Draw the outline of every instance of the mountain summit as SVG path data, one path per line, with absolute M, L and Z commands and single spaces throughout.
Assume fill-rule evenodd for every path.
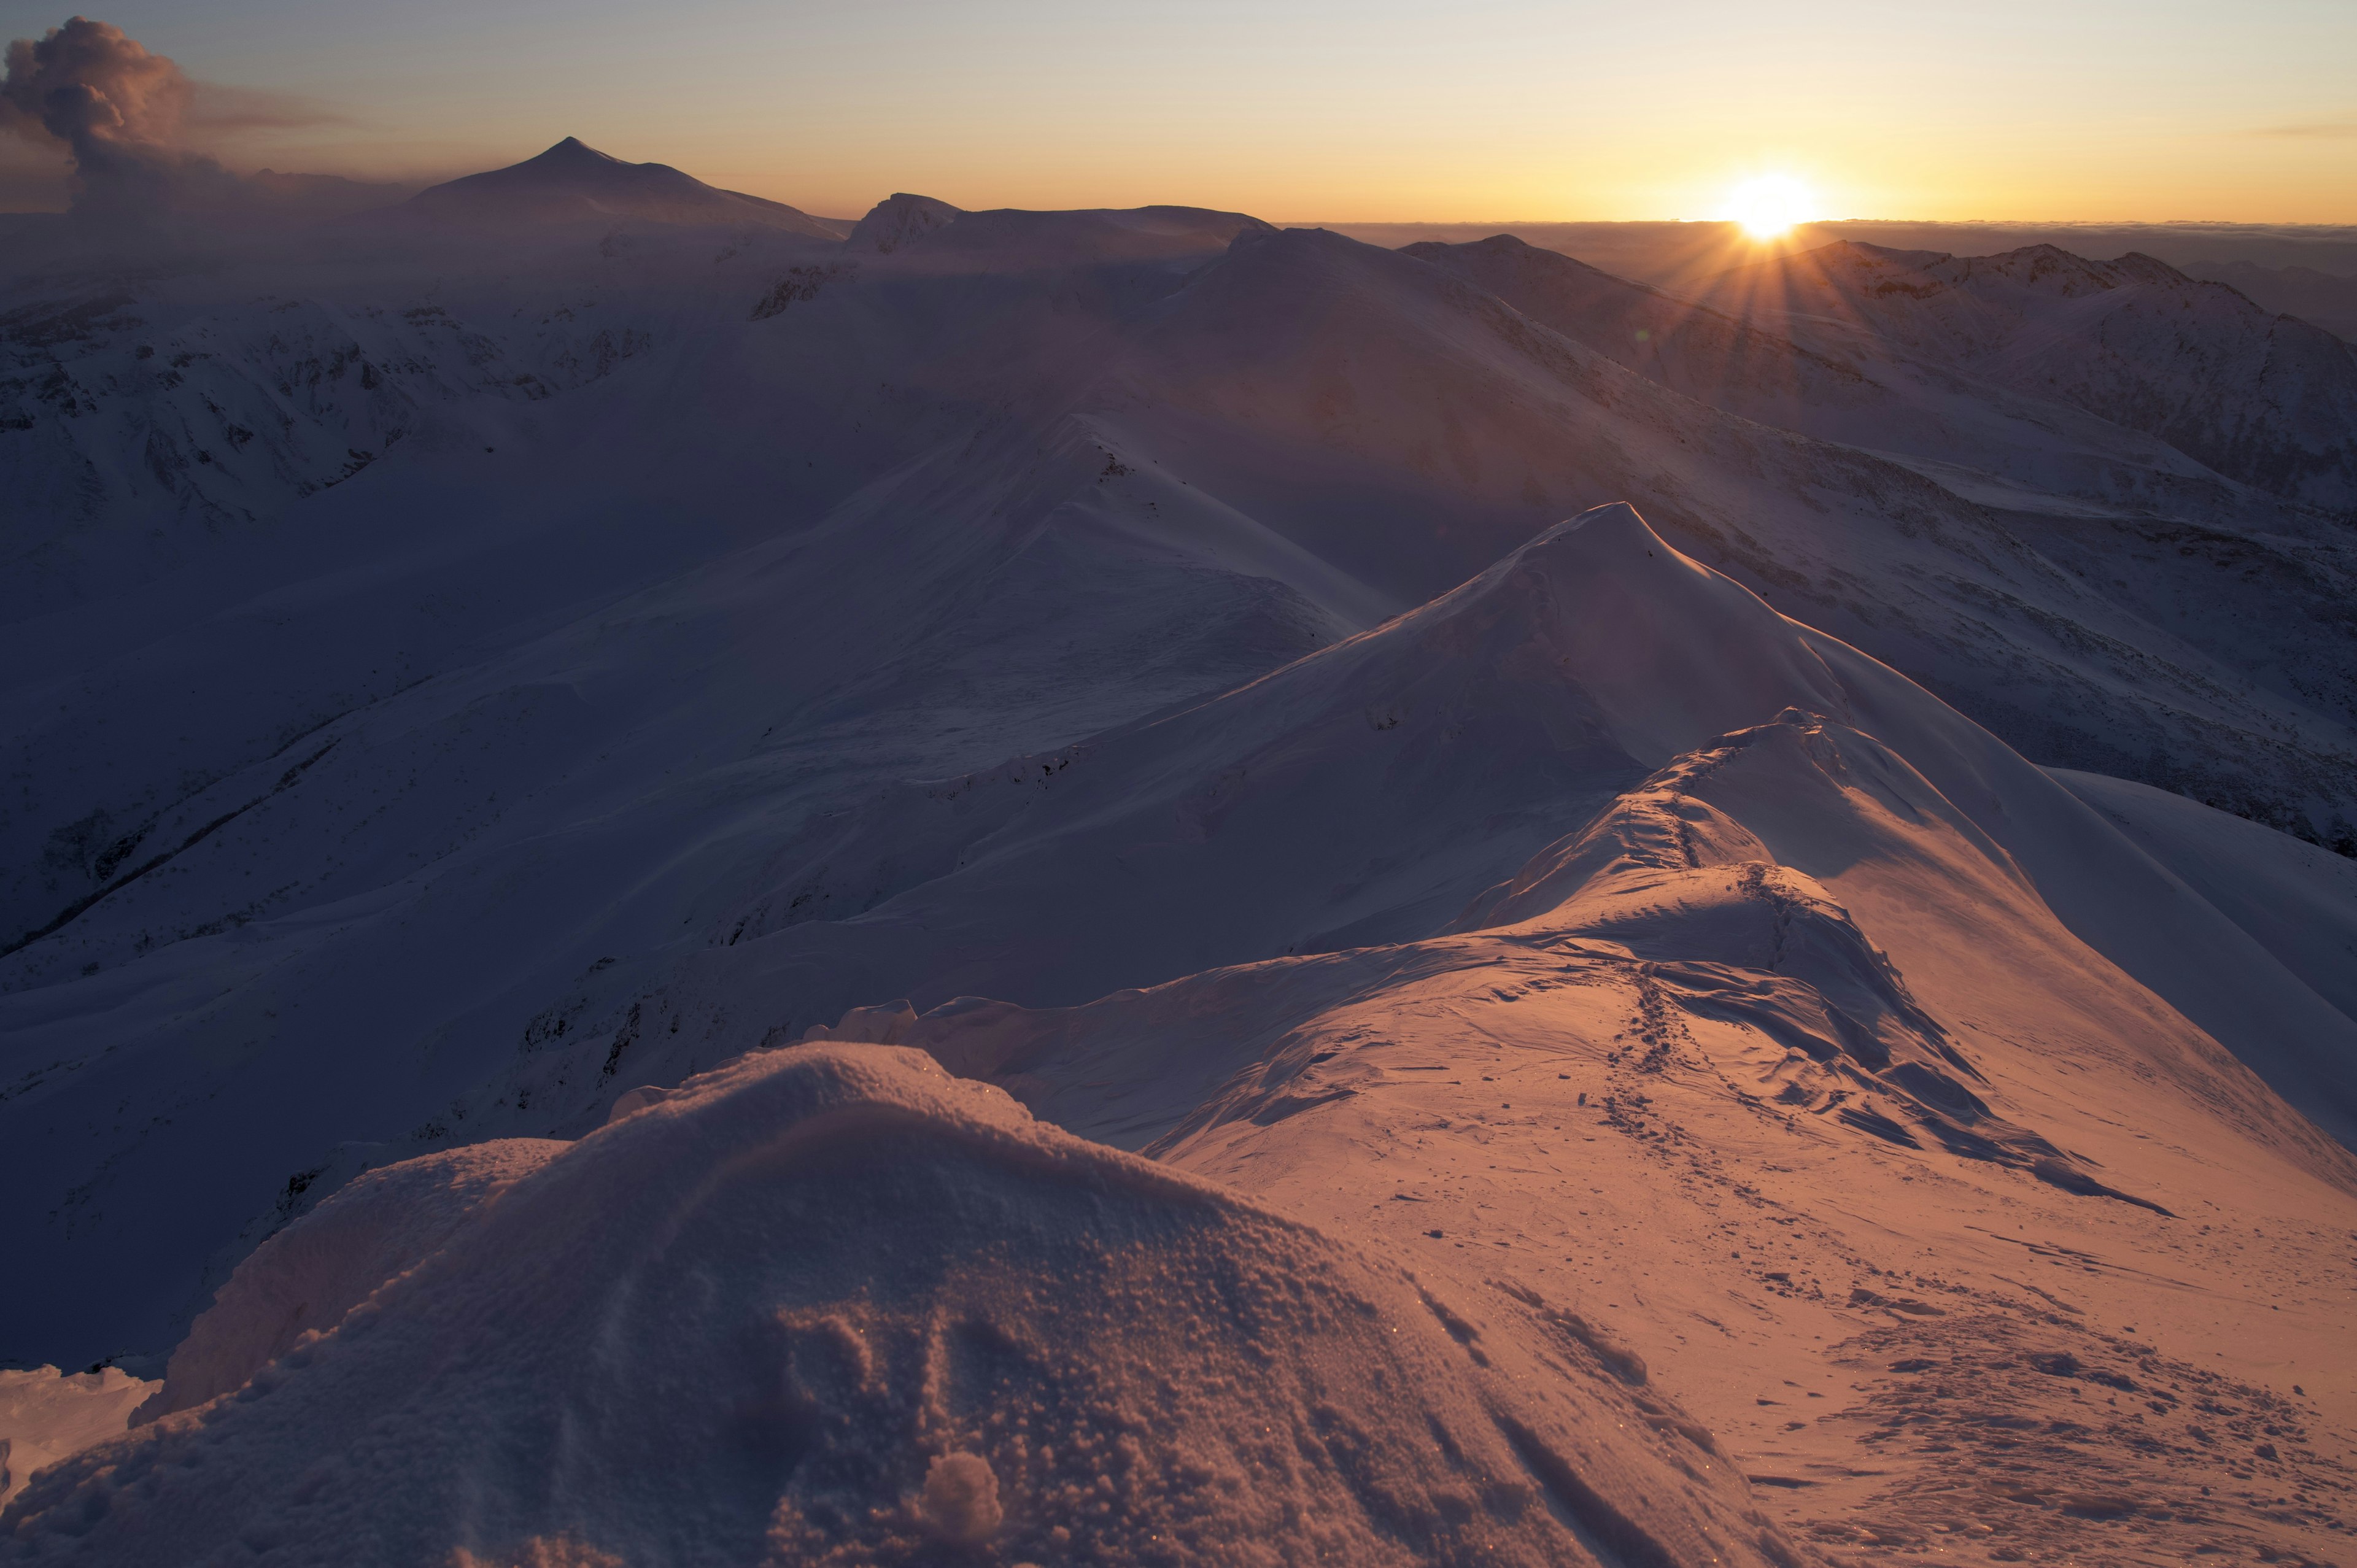
M 668 224 L 752 224 L 835 241 L 842 237 L 839 228 L 783 204 L 713 187 L 665 164 L 624 162 L 568 136 L 536 156 L 512 166 L 466 177 L 427 188 L 394 210 L 460 226 L 532 226 L 629 219 Z

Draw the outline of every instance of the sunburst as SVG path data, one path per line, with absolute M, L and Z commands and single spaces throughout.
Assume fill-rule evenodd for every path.
M 1753 240 L 1763 241 L 1778 238 L 1797 224 L 1813 220 L 1818 216 L 1815 194 L 1804 181 L 1789 174 L 1774 173 L 1754 177 L 1734 187 L 1726 204 L 1724 217 L 1739 224 Z

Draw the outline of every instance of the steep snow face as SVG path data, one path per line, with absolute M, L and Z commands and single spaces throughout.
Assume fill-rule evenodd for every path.
M 386 1282 L 423 1262 L 461 1230 L 477 1208 L 567 1146 L 554 1140 L 510 1139 L 476 1144 L 362 1173 L 242 1262 L 174 1353 L 161 1385 L 130 1417 L 135 1426 L 235 1391 L 303 1340 L 328 1331 Z
M 2116 894 L 2136 886 L 2115 844 L 2060 843 L 2051 820 L 2078 814 L 2035 773 L 1988 774 L 1999 753 L 1878 722 L 1910 743 L 1932 778 L 1867 733 L 1790 710 L 1773 724 L 1741 732 L 1681 758 L 1470 908 L 1460 927 L 1598 937 L 1643 960 L 1683 960 L 1787 975 L 1811 993 L 1799 1024 L 1777 1021 L 1779 986 L 1718 985 L 1706 975 L 1686 1009 L 1751 1023 L 1810 1058 L 1907 1101 L 1909 1119 L 1952 1151 L 1978 1159 L 2013 1159 L 2063 1186 L 2092 1181 L 2041 1139 L 1995 1124 L 1966 1082 L 1986 1080 L 1857 923 L 1885 929 L 1913 968 L 1984 991 L 2012 984 L 2061 997 L 2087 983 L 2069 972 L 2117 967 L 2199 1015 L 2199 985 L 2254 975 L 2257 1003 L 2276 1012 L 2261 1028 L 2213 1025 L 2211 1038 L 2180 1026 L 2143 1051 L 2142 1069 L 2198 1102 L 2235 1106 L 2244 1128 L 2339 1178 L 2357 1171 L 2344 1152 L 2279 1110 L 2213 1047 L 2218 1039 L 2343 1144 L 2357 1145 L 2357 1036 L 2295 982 L 2237 952 L 2204 961 L 2201 944 L 2238 934 L 2198 898 L 2128 913 L 2136 932 L 2086 918 L 2072 884 L 2098 880 Z M 1961 963 L 1925 941 L 1925 927 L 1975 930 L 1978 951 Z M 2145 879 L 2158 892 L 2170 878 L 2147 865 Z
M 2348 341 L 2357 341 L 2357 276 L 2301 265 L 2272 266 L 2247 260 L 2188 263 L 2183 270 L 2191 277 L 2226 284 L 2267 311 L 2299 317 Z
M 10 1550 L 31 1560 L 68 1542 L 80 1562 L 140 1563 L 255 1543 L 287 1563 L 409 1564 L 428 1562 L 914 1563 L 963 1553 L 1006 1561 L 1523 1563 L 1793 1561 L 1707 1436 L 1653 1391 L 1628 1352 L 1532 1292 L 1515 1340 L 1484 1331 L 1400 1271 L 1195 1179 L 1037 1125 L 997 1090 L 951 1079 L 922 1055 L 894 1047 L 818 1046 L 761 1054 L 622 1118 L 475 1206 L 458 1230 L 336 1322 L 304 1336 L 234 1395 L 156 1423 L 43 1473 L 8 1515 Z M 299 1288 L 332 1217 L 325 1208 L 263 1249 L 247 1266 L 260 1294 L 219 1304 L 199 1334 L 252 1334 L 212 1323 Z M 445 1228 L 441 1180 L 393 1169 L 369 1201 L 428 1210 L 411 1232 Z
M 625 163 L 568 136 L 535 157 L 507 167 L 467 177 L 430 188 L 393 209 L 371 216 L 376 223 L 414 222 L 475 228 L 537 229 L 554 225 L 637 220 L 660 223 L 749 226 L 780 230 L 830 241 L 843 239 L 844 230 L 784 204 L 714 188 L 666 165 Z
M 2357 1020 L 2357 862 L 2161 790 L 2098 775 L 2056 770 L 2056 779 L 2119 828 L 2137 846 L 2233 921 L 2308 987 L 2349 1016 Z
M 1722 275 L 1702 296 L 1711 304 L 1802 332 L 1887 340 L 2033 395 L 2064 401 L 2127 427 L 2150 433 L 2217 471 L 2271 492 L 2346 516 L 2357 506 L 2357 350 L 2321 328 L 2261 309 L 2231 287 L 2199 282 L 2147 255 L 2094 263 L 2044 244 L 1992 257 L 1964 258 L 1842 242 Z
M 847 250 L 888 254 L 960 217 L 963 210 L 941 200 L 908 193 L 894 193 L 866 214 L 845 239 Z

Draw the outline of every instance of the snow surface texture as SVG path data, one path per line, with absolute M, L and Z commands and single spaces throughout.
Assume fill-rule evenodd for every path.
M 206 1562 L 221 1550 L 278 1563 L 898 1563 L 976 1562 L 1564 1563 L 1794 1561 L 1701 1430 L 1648 1390 L 1634 1359 L 1536 1296 L 1522 1305 L 1545 1360 L 1501 1348 L 1407 1276 L 1200 1181 L 1036 1124 L 998 1090 L 954 1080 L 914 1050 L 817 1045 L 759 1054 L 624 1117 L 479 1203 L 455 1232 L 323 1334 L 310 1331 L 238 1393 L 87 1452 L 35 1480 L 1 1549 L 20 1561 Z M 307 1284 L 351 1229 L 325 1208 L 264 1245 L 200 1327 Z M 396 1172 L 371 1206 L 448 1213 L 443 1178 Z
M 1626 509 L 1607 509 L 1549 533 L 1455 596 L 1287 672 L 1320 693 L 1325 669 L 1469 663 L 1546 671 L 1598 746 L 1661 763 L 1465 907 L 1444 935 L 1221 970 L 1048 1011 L 979 999 L 854 1009 L 810 1047 L 757 1051 L 721 1074 L 621 1095 L 604 1130 L 502 1194 L 503 1176 L 549 1146 L 479 1145 L 368 1176 L 255 1251 L 174 1359 L 174 1383 L 246 1391 L 158 1423 L 156 1451 L 108 1446 L 48 1474 L 13 1519 L 21 1541 L 102 1515 L 124 1531 L 193 1526 L 148 1476 L 178 1474 L 174 1444 L 242 1420 L 269 1487 L 237 1488 L 217 1528 L 296 1560 L 376 1525 L 274 1501 L 305 1489 L 266 1454 L 300 1431 L 304 1451 L 344 1451 L 307 1415 L 361 1430 L 414 1370 L 369 1384 L 303 1381 L 350 1337 L 444 1359 L 460 1388 L 487 1380 L 532 1411 L 526 1430 L 578 1428 L 537 1401 L 580 1398 L 636 1432 L 608 1362 L 559 1351 L 595 1322 L 601 1344 L 737 1357 L 721 1317 L 832 1302 L 879 1268 L 930 1270 L 967 1249 L 1006 1259 L 962 1204 L 1043 1226 L 1060 1210 L 1033 1187 L 1006 1196 L 954 1154 L 973 1134 L 936 1120 L 888 1135 L 863 1112 L 824 1146 L 855 1151 L 845 1166 L 759 1152 L 836 1112 L 845 1063 L 823 1038 L 914 1047 L 1081 1133 L 1215 1176 L 1415 1268 L 1439 1326 L 1483 1370 L 1529 1364 L 1534 1390 L 1643 1388 L 1651 1457 L 1624 1453 L 1627 1411 L 1610 1403 L 1561 1418 L 1616 1465 L 1683 1461 L 1708 1488 L 1607 1485 L 1522 1412 L 1490 1418 L 1555 1509 L 1623 1561 L 1697 1561 L 1676 1548 L 1609 1544 L 1744 1521 L 1764 1497 L 1806 1500 L 1791 1523 L 1825 1546 L 1927 1546 L 2157 1562 L 2204 1548 L 2307 1553 L 2341 1537 L 2347 1406 L 2337 1283 L 2315 1276 L 2320 1244 L 2357 1221 L 2357 1167 L 2199 1029 L 2068 929 L 2040 886 L 2128 886 L 2144 940 L 2188 976 L 2201 967 L 2165 882 L 2068 792 L 1924 694 L 1671 551 Z M 686 1561 L 708 1546 L 889 1559 L 965 1538 L 1039 1559 L 1136 1549 L 1115 1516 L 1092 1514 L 1067 1538 L 1015 1538 L 1012 1470 L 958 1430 L 845 1463 L 880 1509 L 864 1536 L 775 1475 L 726 1502 L 634 1510 L 675 1533 L 657 1541 L 571 1507 L 568 1459 L 479 1421 L 539 1510 L 500 1515 L 472 1490 L 397 1550 L 526 1562 L 535 1551 Z M 673 1465 L 761 1448 L 732 1413 L 743 1367 L 662 1367 Z M 1082 1273 L 1067 1251 L 1015 1251 L 1061 1302 L 1134 1301 L 1160 1357 L 1172 1309 L 1216 1294 L 1182 1272 L 1147 1299 Z M 1396 1434 L 1404 1412 L 1279 1387 L 1259 1368 L 1245 1423 L 1328 1407 Z M 289 1301 L 319 1301 L 322 1322 L 438 1235 L 452 1238 L 322 1341 L 290 1337 Z M 1331 798 L 1317 753 L 1374 734 L 1351 697 L 1357 724 L 1282 739 L 1294 787 Z M 567 1259 L 589 1230 L 635 1265 L 612 1308 Z M 625 1455 L 578 1486 L 584 1498 L 682 1485 L 651 1458 Z M 1106 1359 L 1107 1327 L 1047 1316 L 1017 1337 Z M 577 1191 L 558 1179 L 634 1132 L 667 1139 Z M 1252 702 L 1299 715 L 1280 675 L 1204 734 L 1253 746 Z M 1728 714 L 1796 695 L 1851 715 L 1840 723 L 1796 708 L 1714 736 Z M 1382 1448 L 1352 1450 L 1394 1498 L 1434 1479 L 1394 1477 Z M 1140 1465 L 1200 1451 L 1165 1419 Z M 1066 1364 L 1033 1410 L 1086 1405 Z M 831 1170 L 806 1203 L 835 1240 L 796 1229 L 795 1192 Z M 1455 1538 L 1410 1534 L 1407 1560 L 1448 1561 Z M 1512 1530 L 1476 1509 L 1482 1551 L 1510 1552 Z M 2222 1272 L 2258 1286 L 2264 1300 L 2201 1287 Z M 1319 1342 L 1293 1317 L 1253 1342 Z M 1092 1144 L 1053 1144 L 1095 1170 L 1115 1158 Z M 1760 1421 L 1817 1396 L 1822 1421 Z M 969 1113 L 1003 1125 L 1017 1113 L 986 1094 Z M 723 1255 L 748 1275 L 740 1295 L 717 1286 Z M 1168 1376 L 1171 1386 L 1215 1386 L 1231 1369 Z M 1333 798 L 1347 837 L 1369 806 Z M 1175 1559 L 1242 1548 L 1198 1536 Z M 319 1477 L 317 1498 L 372 1495 Z M 2234 930 L 2213 908 L 2191 943 Z M 1182 1537 L 1152 1504 L 1146 1535 Z M 890 1337 L 855 1314 L 861 1346 Z M 1707 1425 L 1660 1401 L 1674 1387 Z
M 112 1367 L 78 1374 L 61 1374 L 54 1366 L 29 1369 L 0 1369 L 0 1504 L 15 1495 L 35 1471 L 123 1430 L 128 1415 L 151 1386 Z
M 474 1144 L 362 1173 L 240 1265 L 173 1354 L 160 1389 L 130 1416 L 135 1425 L 234 1391 L 307 1336 L 331 1328 L 385 1281 L 414 1267 L 448 1240 L 482 1203 L 566 1146 L 554 1140 L 507 1139 Z
M 1420 1281 L 1449 1337 L 1540 1392 L 1587 1386 L 1566 1334 L 1657 1410 L 1562 1403 L 1564 1471 L 1664 1542 L 1765 1509 L 1827 1551 L 2172 1562 L 2205 1548 L 2345 1558 L 2352 1098 L 2345 864 L 2187 794 L 2330 843 L 2351 830 L 2357 687 L 2346 520 L 1954 348 L 1943 291 L 1877 295 L 1877 328 L 1693 305 L 1497 241 L 1404 254 L 1209 210 L 983 214 L 898 196 L 848 234 L 640 211 L 518 226 L 408 212 L 210 256 L 32 259 L 5 285 L 7 569 L 0 574 L 1 844 L 0 1176 L 16 1198 L 11 1262 L 44 1288 L 0 1294 L 0 1357 L 165 1376 L 129 1451 L 198 1440 L 231 1412 L 253 1454 L 354 1416 L 280 1395 L 352 1301 L 420 1290 L 520 1198 L 725 1062 L 811 1035 L 916 1045 L 1071 1132 L 1209 1176 Z M 986 1448 L 909 1445 L 888 1461 L 889 1513 L 941 1553 L 1014 1552 L 1025 1492 Z M 2254 351 L 2239 310 L 2187 308 L 2188 334 L 2104 329 L 2139 374 L 2180 389 Z M 482 1563 L 629 1557 L 547 1514 L 427 1547 Z M 49 1531 L 148 1481 L 98 1458 L 10 1519 Z M 2212 378 L 2267 442 L 2336 404 L 2261 379 Z M 524 179 L 560 207 L 640 181 L 563 147 Z M 2049 326 L 2179 285 L 2104 265 Z M 538 1367 L 530 1323 L 565 1304 L 530 1280 L 500 1338 Z M 545 1498 L 564 1446 L 526 1435 L 511 1496 Z M 1596 1479 L 1672 1456 L 1698 1471 L 1693 1492 Z M 2006 308 L 2038 315 L 2049 278 L 2000 272 Z M 765 1536 L 782 1480 L 728 1503 Z

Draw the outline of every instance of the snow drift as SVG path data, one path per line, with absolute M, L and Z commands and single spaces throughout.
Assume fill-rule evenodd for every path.
M 7 1552 L 30 1562 L 64 1549 L 83 1563 L 198 1561 L 224 1547 L 293 1564 L 488 1562 L 877 1563 L 975 1562 L 1515 1563 L 1792 1561 L 1703 1435 L 1567 1326 L 1556 1331 L 1557 1376 L 1534 1388 L 1484 1351 L 1478 1330 L 1401 1273 L 1197 1180 L 1036 1125 L 997 1090 L 950 1079 L 928 1058 L 895 1047 L 817 1046 L 759 1054 L 623 1117 L 480 1202 L 444 1242 L 229 1393 L 46 1471 L 7 1516 Z M 262 1311 L 329 1252 L 393 1262 L 321 1210 L 259 1251 L 212 1317 Z M 389 1224 L 414 1201 L 447 1217 L 443 1173 L 394 1170 L 371 1202 Z

